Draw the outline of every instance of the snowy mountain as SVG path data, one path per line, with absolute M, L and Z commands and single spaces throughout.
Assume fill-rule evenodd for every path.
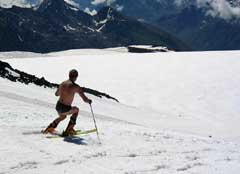
M 43 129 L 58 115 L 54 109 L 57 99 L 54 95 L 55 89 L 39 87 L 31 84 L 27 85 L 17 82 L 12 82 L 6 79 L 0 78 L 1 87 L 0 92 L 0 134 L 2 142 L 0 146 L 0 165 L 1 173 L 13 174 L 40 173 L 63 174 L 65 173 L 76 174 L 80 172 L 86 174 L 130 174 L 156 174 L 160 173 L 167 174 L 187 174 L 191 173 L 200 174 L 238 174 L 240 169 L 240 145 L 239 130 L 240 94 L 239 90 L 240 80 L 239 74 L 240 60 L 240 51 L 216 52 L 177 52 L 146 54 L 136 54 L 121 52 L 121 48 L 101 50 L 73 50 L 45 55 L 25 53 L 0 53 L 1 60 L 8 63 L 13 67 L 37 76 L 45 78 L 58 83 L 66 79 L 69 69 L 74 68 L 78 69 L 80 74 L 77 83 L 84 86 L 90 86 L 98 90 L 106 92 L 118 98 L 121 103 L 87 94 L 93 101 L 92 105 L 99 131 L 100 140 L 102 144 L 100 145 L 95 133 L 77 137 L 70 137 L 54 139 L 48 139 L 45 135 L 38 133 Z M 83 130 L 94 128 L 92 114 L 89 106 L 76 96 L 73 104 L 80 108 L 79 117 L 75 128 Z M 60 132 L 65 129 L 69 120 L 68 116 L 56 129 Z M 29 58 L 19 58 L 24 56 L 25 54 Z
M 189 47 L 195 50 L 233 50 L 240 49 L 238 34 L 240 19 L 240 0 L 205 0 L 201 1 L 195 0 L 150 0 L 100 0 L 69 0 L 65 2 L 74 3 L 83 11 L 92 15 L 94 15 L 105 6 L 110 6 L 125 16 L 129 16 L 134 18 L 139 21 L 143 21 L 147 23 L 150 23 L 163 29 L 168 32 L 173 36 L 180 39 Z M 28 2 L 32 4 L 38 4 L 39 1 L 35 0 L 29 0 Z M 118 46 L 120 44 L 114 44 L 114 46 Z
M 162 28 L 176 37 L 182 40 L 195 50 L 231 50 L 240 49 L 238 30 L 239 30 L 240 16 L 239 0 L 210 0 L 212 1 L 205 0 L 201 1 L 193 0 L 151 0 L 153 1 L 145 0 L 115 0 L 117 1 L 97 1 L 97 4 L 86 4 L 85 1 L 77 1 L 83 9 L 88 7 L 92 9 L 97 9 L 106 4 L 112 2 L 111 4 L 115 9 L 119 8 L 123 14 L 134 17 L 139 20 L 154 24 Z M 92 0 L 87 2 L 93 2 Z M 201 19 L 198 17 L 201 16 Z
M 118 46 L 137 45 L 154 45 L 165 46 L 171 49 L 178 50 L 188 50 L 189 48 L 179 40 L 171 36 L 158 28 L 145 23 L 141 23 L 133 19 L 126 17 L 108 6 L 100 10 L 99 13 L 93 16 L 86 13 L 70 3 L 67 3 L 63 0 L 45 0 L 36 8 L 22 8 L 14 6 L 10 9 L 0 8 L 0 30 L 2 31 L 0 35 L 0 51 L 14 51 L 18 50 L 40 52 L 47 52 L 61 50 L 81 48 L 102 48 Z M 102 16 L 103 14 L 105 18 L 103 20 Z M 108 19 L 110 14 L 111 20 Z
M 176 36 L 193 47 L 194 50 L 240 50 L 240 36 L 238 33 L 240 29 L 240 20 L 232 20 L 230 21 L 223 19 L 205 15 L 205 10 L 197 8 L 194 6 L 190 6 L 177 14 L 164 17 L 160 18 L 157 22 L 159 26 L 160 26 L 165 30 Z
M 16 6 L 24 8 L 29 8 L 37 6 L 43 2 L 45 0 L 0 0 L 0 7 L 7 8 L 11 8 L 12 6 Z M 77 4 L 72 0 L 63 0 L 67 3 L 72 5 L 76 5 L 78 6 L 78 4 Z
M 80 6 L 81 9 L 89 8 L 92 10 L 98 10 L 104 6 L 109 6 L 109 5 L 114 8 L 117 9 L 124 14 L 135 18 L 139 20 L 143 20 L 146 22 L 151 22 L 156 20 L 161 16 L 163 15 L 175 13 L 174 11 L 179 9 L 180 8 L 176 8 L 175 1 L 176 0 L 167 0 L 169 1 L 161 0 L 150 0 L 152 1 L 146 0 L 124 0 L 106 1 L 102 0 L 104 1 L 84 0 L 86 1 L 79 0 L 75 0 Z

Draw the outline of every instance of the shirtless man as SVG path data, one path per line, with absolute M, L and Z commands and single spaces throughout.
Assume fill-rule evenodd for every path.
M 74 98 L 75 93 L 77 93 L 80 95 L 84 102 L 91 104 L 93 102 L 85 96 L 81 87 L 77 84 L 75 82 L 78 76 L 78 72 L 74 69 L 69 72 L 69 79 L 61 83 L 57 90 L 55 94 L 55 95 L 60 97 L 56 105 L 56 109 L 58 113 L 59 117 L 52 122 L 43 132 L 44 133 L 54 133 L 55 129 L 61 121 L 65 119 L 68 115 L 72 114 L 68 125 L 66 129 L 63 134 L 66 135 L 73 135 L 77 132 L 73 129 L 75 125 L 79 110 L 76 106 L 71 106 Z

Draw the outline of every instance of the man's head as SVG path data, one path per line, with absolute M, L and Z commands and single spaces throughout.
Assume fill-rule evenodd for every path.
M 70 70 L 69 74 L 69 78 L 71 81 L 75 82 L 78 76 L 78 74 L 77 70 L 73 69 L 71 70 Z

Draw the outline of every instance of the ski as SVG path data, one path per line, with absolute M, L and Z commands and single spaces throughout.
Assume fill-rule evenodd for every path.
M 57 132 L 53 134 L 46 136 L 46 138 L 50 139 L 59 138 L 72 137 L 76 137 L 80 135 L 83 135 L 95 132 L 98 130 L 95 129 L 92 129 L 84 131 L 80 130 L 76 130 L 77 133 L 75 135 L 63 136 L 62 137 L 62 133 Z

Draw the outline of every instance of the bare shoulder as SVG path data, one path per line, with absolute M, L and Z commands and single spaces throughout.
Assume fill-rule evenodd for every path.
M 75 83 L 74 82 L 74 87 L 75 91 L 79 93 L 82 92 L 82 88 L 79 86 L 81 85 L 79 85 Z
M 67 81 L 63 81 L 60 85 L 66 85 L 68 81 L 66 80 Z
M 66 80 L 67 81 L 63 81 L 59 86 L 59 89 L 64 90 L 71 88 L 71 83 L 70 83 Z
M 64 86 L 64 82 L 60 83 L 58 88 L 60 88 Z
M 68 87 L 72 86 L 72 82 L 68 80 L 64 81 L 60 84 L 63 86 Z

